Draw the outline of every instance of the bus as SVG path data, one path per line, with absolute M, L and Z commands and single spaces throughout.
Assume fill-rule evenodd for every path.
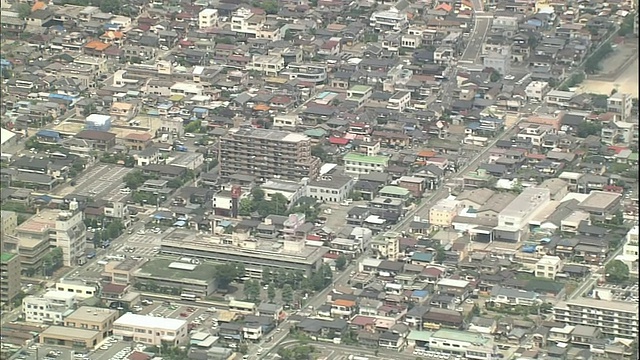
M 187 293 L 182 293 L 181 296 L 181 300 L 192 301 L 196 301 L 197 299 L 196 295 Z

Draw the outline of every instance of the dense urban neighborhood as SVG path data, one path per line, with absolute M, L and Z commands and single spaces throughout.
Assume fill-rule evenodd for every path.
M 638 3 L 627 0 L 353 0 L 149 0 L 2 0 L 0 18 L 1 165 L 1 359 L 43 360 L 463 360 L 567 360 L 638 359 L 639 290 L 638 135 Z

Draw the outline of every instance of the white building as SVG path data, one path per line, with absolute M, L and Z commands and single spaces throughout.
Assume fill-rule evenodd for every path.
M 387 109 L 402 112 L 407 109 L 410 104 L 411 97 L 411 93 L 406 91 L 398 91 L 388 100 Z
M 264 21 L 264 17 L 256 16 L 249 8 L 241 7 L 235 11 L 232 15 L 231 20 L 231 30 L 239 33 L 251 35 L 257 37 L 258 33 L 261 28 Z
M 278 193 L 284 196 L 287 200 L 289 209 L 295 205 L 297 201 L 306 195 L 306 189 L 304 182 L 301 184 L 297 182 L 277 179 L 269 180 L 260 186 L 263 191 L 265 195 L 265 199 L 270 200 L 273 195 Z
M 406 12 L 400 11 L 394 7 L 390 8 L 392 9 L 381 11 L 377 11 L 373 13 L 370 17 L 370 26 L 379 31 L 385 31 L 389 30 L 394 31 L 401 31 L 407 28 L 409 23 L 408 18 Z
M 82 281 L 69 280 L 61 279 L 61 281 L 55 284 L 55 291 L 71 293 L 75 294 L 77 300 L 81 301 L 98 295 L 99 291 L 98 286 L 86 283 Z
M 75 292 L 69 292 L 52 290 L 45 293 L 39 296 L 26 296 L 22 302 L 22 310 L 26 322 L 31 323 L 41 323 L 51 325 L 56 325 L 63 324 L 65 315 L 70 314 L 75 306 L 77 297 Z
M 505 241 L 512 241 L 519 242 L 528 230 L 528 225 L 531 220 L 538 212 L 546 207 L 550 200 L 550 190 L 545 188 L 537 188 L 531 187 L 525 189 L 505 208 L 498 214 L 498 225 L 494 230 L 495 239 L 499 239 Z
M 198 96 L 202 96 L 204 93 L 204 87 L 199 84 L 182 82 L 178 82 L 170 87 L 170 95 Z
M 598 328 L 601 330 L 604 336 L 612 338 L 617 337 L 619 338 L 636 339 L 638 335 L 638 314 L 639 306 L 637 302 L 602 300 L 583 297 L 559 303 L 553 308 L 553 316 L 555 321 L 561 322 L 570 325 L 585 325 Z
M 556 256 L 552 256 L 546 255 L 539 259 L 535 266 L 534 275 L 538 277 L 554 280 L 557 274 L 561 270 L 562 266 L 562 260 Z
M 440 329 L 433 333 L 429 339 L 428 344 L 429 349 L 435 352 L 452 354 L 461 356 L 465 359 L 486 360 L 497 358 L 496 347 L 492 338 L 480 334 L 476 334 L 466 331 L 446 329 Z
M 281 71 L 283 70 L 285 65 L 283 57 L 276 55 L 254 55 L 251 62 L 248 67 L 249 70 L 257 71 L 262 73 L 268 76 L 278 76 Z
M 623 93 L 616 92 L 607 99 L 607 111 L 617 114 L 619 117 L 618 121 L 627 121 L 631 115 L 632 110 L 633 106 L 633 99 L 631 95 Z
M 218 9 L 203 9 L 199 14 L 198 21 L 198 25 L 199 29 L 205 29 L 213 27 L 217 25 L 218 21 Z
M 636 225 L 627 233 L 622 253 L 615 258 L 621 261 L 627 265 L 630 271 L 631 277 L 638 276 L 639 253 L 639 227 Z
M 539 102 L 543 101 L 546 94 L 549 90 L 549 86 L 548 82 L 542 81 L 533 81 L 529 83 L 525 89 L 525 93 L 528 100 L 534 100 Z
M 350 175 L 354 175 L 367 174 L 373 172 L 385 172 L 388 166 L 389 158 L 385 156 L 369 156 L 353 152 L 348 154 L 343 157 L 345 172 Z
M 556 106 L 564 108 L 569 106 L 569 102 L 576 94 L 575 92 L 569 91 L 552 90 L 547 93 L 546 98 L 546 102 L 550 105 Z
M 324 202 L 339 203 L 347 199 L 352 191 L 355 184 L 355 180 L 352 177 L 348 176 L 329 174 L 325 174 L 316 180 L 309 182 L 307 186 L 307 196 Z
M 166 344 L 171 347 L 185 344 L 189 341 L 188 332 L 188 323 L 186 320 L 155 317 L 130 313 L 126 313 L 115 321 L 113 325 L 113 333 L 116 338 L 126 342 L 137 342 L 152 346 L 159 346 Z

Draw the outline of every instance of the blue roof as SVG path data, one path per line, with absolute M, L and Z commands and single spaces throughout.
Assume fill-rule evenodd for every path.
M 207 109 L 203 108 L 195 108 L 192 110 L 196 113 L 203 113 L 207 112 Z
M 433 257 L 433 254 L 431 253 L 414 252 L 414 253 L 411 258 L 413 260 L 420 261 L 424 261 L 428 262 L 432 261 Z
M 412 294 L 412 296 L 417 297 L 422 297 L 420 298 L 426 297 L 429 295 L 428 291 L 424 290 L 414 290 Z
M 172 225 L 174 226 L 179 227 L 185 226 L 186 224 L 186 222 L 181 220 L 176 222 Z
M 158 212 L 154 216 L 153 215 L 154 219 L 163 220 L 167 219 L 171 219 L 173 218 L 172 214 L 165 212 Z
M 37 201 L 41 201 L 47 203 L 51 202 L 52 198 L 50 196 L 46 195 L 42 195 L 33 200 Z
M 48 137 L 55 138 L 59 138 L 60 136 L 59 132 L 54 131 L 44 129 L 46 130 L 39 130 L 36 134 L 36 136 Z
M 467 125 L 467 128 L 470 129 L 474 130 L 479 129 L 481 125 L 480 124 L 479 122 L 472 122 Z

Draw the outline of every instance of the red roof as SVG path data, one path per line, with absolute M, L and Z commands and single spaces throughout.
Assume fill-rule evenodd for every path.
M 321 239 L 321 237 L 319 235 L 309 234 L 306 239 L 308 240 L 315 241 L 320 241 Z
M 611 150 L 615 151 L 616 154 L 619 154 L 622 150 L 626 150 L 628 149 L 627 147 L 619 146 L 609 146 L 608 149 Z
M 329 259 L 336 259 L 340 256 L 338 254 L 332 253 L 327 253 L 322 257 Z
M 527 154 L 526 157 L 532 159 L 537 159 L 542 160 L 546 159 L 546 156 L 543 154 Z
M 349 139 L 334 137 L 330 137 L 329 140 L 330 143 L 334 145 L 340 145 L 344 146 L 348 144 L 350 140 Z

